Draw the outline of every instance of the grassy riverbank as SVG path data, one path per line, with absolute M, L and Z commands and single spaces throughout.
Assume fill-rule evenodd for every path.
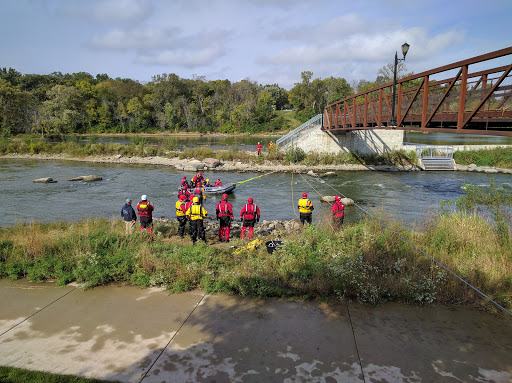
M 497 147 L 497 148 L 481 150 L 474 150 L 458 151 L 454 153 L 454 159 L 457 164 L 465 165 L 474 164 L 478 166 L 489 166 L 503 168 L 512 168 L 512 147 Z
M 368 220 L 345 226 L 341 232 L 334 232 L 328 227 L 307 227 L 300 233 L 284 237 L 284 246 L 270 256 L 263 245 L 260 249 L 236 251 L 225 244 L 191 246 L 189 239 L 182 240 L 176 237 L 176 223 L 158 223 L 156 229 L 159 234 L 154 242 L 149 242 L 136 235 L 124 236 L 124 222 L 99 219 L 74 223 L 22 224 L 0 230 L 0 278 L 26 278 L 32 281 L 55 280 L 60 286 L 75 280 L 89 287 L 112 283 L 125 283 L 142 286 L 164 286 L 174 292 L 200 288 L 212 293 L 222 292 L 246 296 L 318 299 L 346 298 L 373 303 L 396 301 L 424 304 L 434 302 L 489 306 L 474 292 L 376 221 Z M 429 218 L 419 232 L 409 230 L 396 223 L 389 223 L 395 230 L 504 306 L 512 308 L 512 253 L 510 245 L 494 227 L 481 218 L 461 213 L 446 213 Z M 246 243 L 235 239 L 230 244 L 240 247 Z
M 193 159 L 216 158 L 222 161 L 236 161 L 245 162 L 252 161 L 257 164 L 263 164 L 266 160 L 276 164 L 287 165 L 291 163 L 300 164 L 308 166 L 325 165 L 361 164 L 366 165 L 406 165 L 415 164 L 417 160 L 415 152 L 395 151 L 381 155 L 363 155 L 356 153 L 342 153 L 338 154 L 318 153 L 305 154 L 302 150 L 274 151 L 264 151 L 262 157 L 257 157 L 255 150 L 239 150 L 235 149 L 221 150 L 214 150 L 208 147 L 193 147 L 178 151 L 177 140 L 171 136 L 158 145 L 151 145 L 144 137 L 138 136 L 132 137 L 129 144 L 105 143 L 101 144 L 95 143 L 96 137 L 91 137 L 91 142 L 81 146 L 76 139 L 57 143 L 52 143 L 33 137 L 25 136 L 15 140 L 9 139 L 0 139 L 0 155 L 11 155 L 15 154 L 30 155 L 40 154 L 55 155 L 63 155 L 75 158 L 100 157 L 121 155 L 125 157 L 153 157 L 157 156 L 167 158 Z

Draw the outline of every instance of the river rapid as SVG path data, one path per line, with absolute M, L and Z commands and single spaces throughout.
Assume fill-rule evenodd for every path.
M 9 226 L 21 221 L 26 222 L 35 221 L 48 222 L 61 220 L 70 221 L 93 217 L 120 218 L 120 210 L 126 198 L 132 198 L 135 206 L 142 194 L 147 194 L 151 203 L 155 206 L 154 217 L 175 218 L 174 204 L 177 200 L 177 188 L 183 176 L 192 177 L 193 173 L 182 172 L 169 167 L 155 166 L 79 163 L 70 161 L 45 161 L 0 159 L 0 187 L 3 201 L 0 207 L 0 226 Z M 357 204 L 381 217 L 402 221 L 409 227 L 424 220 L 430 211 L 438 210 L 442 200 L 453 200 L 464 194 L 464 183 L 487 187 L 493 178 L 495 183 L 507 190 L 512 190 L 512 175 L 465 172 L 386 172 L 364 171 L 339 171 L 336 176 L 320 179 L 304 176 L 321 195 L 332 195 L 341 194 L 354 200 Z M 230 197 L 236 217 L 250 196 L 261 209 L 262 220 L 287 220 L 297 217 L 296 203 L 305 191 L 314 204 L 314 222 L 321 224 L 330 211 L 330 204 L 320 202 L 320 196 L 298 174 L 275 173 L 239 185 Z M 205 176 L 214 182 L 218 177 L 225 183 L 239 182 L 262 174 L 260 173 L 233 173 L 206 171 Z M 353 222 L 362 218 L 364 214 L 356 206 L 346 207 L 346 222 Z M 104 180 L 95 182 L 65 181 L 70 178 L 89 174 L 100 175 Z M 204 205 L 210 215 L 215 215 L 215 207 L 221 196 L 209 196 Z M 46 184 L 32 183 L 33 178 L 52 177 L 58 183 Z

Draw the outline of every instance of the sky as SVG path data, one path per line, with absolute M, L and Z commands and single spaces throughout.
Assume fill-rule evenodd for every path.
M 288 90 L 301 81 L 301 71 L 312 71 L 314 78 L 342 77 L 352 84 L 362 79 L 374 81 L 380 68 L 394 60 L 394 55 L 405 41 L 411 45 L 405 62 L 408 71 L 417 73 L 475 56 L 512 46 L 512 0 L 506 0 L 350 0 L 61 0 L 0 0 L 0 67 L 11 67 L 24 74 L 35 73 L 39 74 L 87 72 L 93 75 L 106 74 L 113 78 L 130 78 L 143 83 L 151 81 L 154 75 L 173 72 L 183 79 L 203 76 L 208 80 L 227 79 L 234 82 L 246 79 L 262 84 L 276 84 Z M 511 64 L 512 60 L 510 56 L 500 61 L 499 65 Z

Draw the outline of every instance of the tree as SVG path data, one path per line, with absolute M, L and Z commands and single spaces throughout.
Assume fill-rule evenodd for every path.
M 47 100 L 43 102 L 42 109 L 48 123 L 50 129 L 50 133 L 57 134 L 76 132 L 82 125 L 84 121 L 83 108 L 83 93 L 79 90 L 73 87 L 62 85 L 56 85 L 47 92 Z
M 22 133 L 26 133 L 30 131 L 32 122 L 32 117 L 36 108 L 36 100 L 30 93 L 21 91 L 18 86 L 13 86 L 9 81 L 0 78 L 0 133 L 7 136 Z

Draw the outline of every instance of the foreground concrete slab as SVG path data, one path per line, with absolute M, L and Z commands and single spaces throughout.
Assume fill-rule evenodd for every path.
M 362 382 L 362 376 L 346 306 L 272 300 L 266 301 L 239 298 L 230 296 L 207 296 L 195 311 L 142 382 L 150 383 L 175 382 Z
M 36 283 L 24 281 L 14 281 L 0 280 L 0 335 L 19 324 L 29 317 L 53 302 L 64 296 L 75 289 L 73 286 L 59 287 L 52 283 Z
M 350 313 L 361 358 L 366 382 L 479 382 L 508 383 L 512 382 L 512 320 L 500 316 L 456 307 L 428 306 L 421 307 L 396 304 L 387 304 L 376 308 L 356 305 L 350 305 Z
M 126 382 L 139 382 L 147 368 L 152 364 L 204 295 L 201 291 L 173 295 L 170 299 L 168 292 L 152 289 L 140 289 L 133 287 L 116 287 L 108 286 L 86 291 L 77 289 L 0 337 L 0 364 L 3 365 L 62 374 L 67 374 Z

